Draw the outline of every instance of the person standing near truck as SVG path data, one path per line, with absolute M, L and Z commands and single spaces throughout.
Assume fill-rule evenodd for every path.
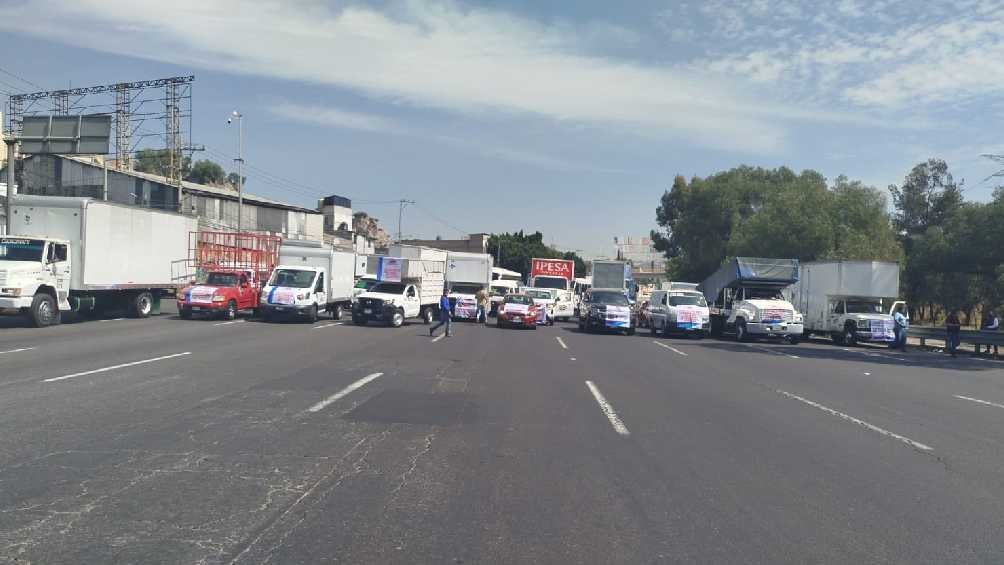
M 994 311 L 989 311 L 981 325 L 981 330 L 986 331 L 999 331 L 999 320 Z M 997 345 L 993 345 L 993 351 L 995 356 L 999 355 Z M 988 343 L 987 348 L 987 354 L 991 353 L 991 347 Z M 981 347 L 977 344 L 977 354 L 981 353 Z
M 430 328 L 429 333 L 430 337 L 434 336 L 435 331 L 444 325 L 446 326 L 445 335 L 450 338 L 451 334 L 451 316 L 449 298 L 449 292 L 445 287 L 439 303 L 440 316 L 440 320 L 438 324 Z
M 906 351 L 907 339 L 908 320 L 903 311 L 903 306 L 901 305 L 897 307 L 893 316 L 895 324 L 894 326 L 895 340 L 895 347 L 904 352 Z
M 957 350 L 960 344 L 960 336 L 961 324 L 956 312 L 952 311 L 946 318 L 946 348 L 953 358 L 957 356 Z
M 476 321 L 483 324 L 487 324 L 487 316 L 489 301 L 488 292 L 483 288 L 478 290 L 475 296 L 477 304 L 476 317 Z

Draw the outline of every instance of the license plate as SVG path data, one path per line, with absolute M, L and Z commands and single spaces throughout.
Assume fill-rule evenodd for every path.
M 365 309 L 364 310 L 364 314 L 371 314 L 373 313 L 372 309 L 368 308 L 367 308 Z
M 195 306 L 197 307 L 191 307 L 191 310 L 194 311 L 201 311 L 202 309 L 203 308 L 199 307 Z
M 517 316 L 512 319 L 516 322 L 521 322 L 522 320 L 522 318 Z

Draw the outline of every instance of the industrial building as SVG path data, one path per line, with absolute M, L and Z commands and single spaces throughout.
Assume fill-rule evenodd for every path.
M 654 248 L 650 237 L 622 236 L 613 238 L 616 246 L 617 259 L 631 263 L 634 277 L 640 283 L 657 283 L 666 279 L 667 264 L 665 255 Z
M 491 234 L 483 233 L 470 234 L 467 238 L 453 240 L 442 239 L 424 240 L 413 239 L 411 240 L 402 240 L 400 243 L 407 245 L 423 246 L 448 251 L 459 252 L 486 253 L 488 248 L 488 241 Z

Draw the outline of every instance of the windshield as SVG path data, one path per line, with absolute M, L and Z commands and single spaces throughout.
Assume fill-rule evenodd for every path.
M 783 300 L 783 299 L 780 289 L 768 288 L 746 288 L 746 299 L 775 300 Z
M 670 306 L 692 305 L 706 308 L 707 304 L 703 296 L 697 295 L 679 294 L 681 295 L 670 295 L 668 301 Z
M 512 289 L 505 287 L 491 286 L 491 296 L 504 296 L 512 291 Z
M 43 256 L 44 242 L 43 240 L 9 238 L 0 238 L 0 260 L 15 261 L 27 261 L 36 262 L 41 261 Z
M 228 273 L 221 273 L 215 272 L 209 274 L 206 280 L 206 285 L 221 286 L 237 286 L 239 278 L 238 274 Z
M 880 302 L 866 301 L 852 301 L 850 300 L 846 302 L 846 313 L 853 313 L 876 314 L 884 314 L 883 309 Z
M 505 303 L 510 304 L 534 305 L 533 299 L 527 295 L 511 295 L 506 298 Z
M 527 289 L 526 294 L 535 299 L 541 299 L 550 300 L 554 298 L 552 291 L 547 290 L 543 290 Z
M 273 274 L 269 281 L 269 286 L 275 286 L 295 288 L 310 288 L 313 283 L 315 275 L 315 271 L 310 271 L 291 269 L 277 269 Z
M 391 282 L 381 282 L 372 287 L 371 291 L 377 293 L 393 294 L 398 295 L 404 293 L 405 285 L 401 283 Z
M 568 288 L 568 280 L 560 277 L 547 277 L 539 276 L 534 279 L 534 287 L 565 290 Z
M 626 296 L 620 292 L 612 291 L 607 291 L 605 292 L 595 292 L 591 293 L 590 298 L 591 303 L 603 305 L 629 306 L 629 302 Z
M 355 283 L 354 288 L 359 289 L 369 289 L 377 284 L 377 280 L 367 279 L 361 279 Z
M 472 284 L 455 284 L 451 286 L 451 292 L 458 294 L 475 294 L 482 289 L 482 285 Z

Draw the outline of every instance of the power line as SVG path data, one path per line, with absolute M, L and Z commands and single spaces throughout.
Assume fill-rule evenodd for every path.
M 422 211 L 427 215 L 438 222 L 454 230 L 461 234 L 467 234 L 471 233 L 470 231 L 461 229 L 441 218 L 419 204 L 415 204 L 416 208 Z
M 0 68 L 0 72 L 19 80 L 27 84 L 44 91 L 45 87 L 31 81 L 23 78 L 1 67 Z

